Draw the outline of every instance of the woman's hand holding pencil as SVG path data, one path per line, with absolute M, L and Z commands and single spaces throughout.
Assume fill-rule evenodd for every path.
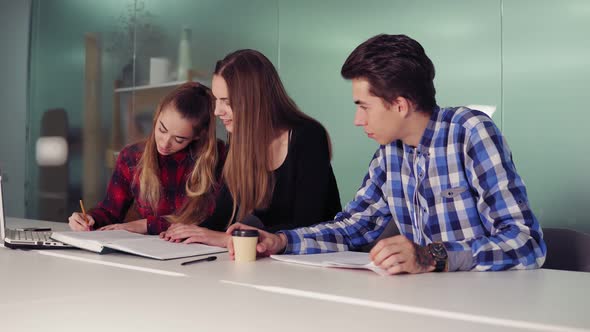
M 68 218 L 70 228 L 74 231 L 90 231 L 95 223 L 94 219 L 91 215 L 87 215 L 83 203 L 80 199 L 80 206 L 83 213 L 75 212 Z

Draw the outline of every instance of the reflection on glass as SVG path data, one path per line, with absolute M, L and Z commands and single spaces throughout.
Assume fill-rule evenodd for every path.
M 106 0 L 99 2 L 81 2 L 65 0 L 34 1 L 32 10 L 30 86 L 27 147 L 27 217 L 65 222 L 71 213 L 78 210 L 78 202 L 81 198 L 90 207 L 103 197 L 118 151 L 127 144 L 143 139 L 150 133 L 152 116 L 160 99 L 176 86 L 187 80 L 198 81 L 208 85 L 215 62 L 231 51 L 241 48 L 255 48 L 268 55 L 274 63 L 278 60 L 277 0 L 258 0 L 246 2 L 238 0 L 181 0 L 173 2 L 150 0 Z M 35 143 L 39 137 L 48 135 L 42 129 L 42 119 L 54 109 L 61 109 L 61 121 L 57 127 L 63 127 L 69 153 L 60 171 L 54 166 L 36 164 Z M 226 136 L 223 126 L 218 125 L 218 138 Z

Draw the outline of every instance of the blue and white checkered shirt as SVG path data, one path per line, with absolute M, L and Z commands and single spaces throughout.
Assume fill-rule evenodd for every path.
M 478 111 L 461 108 L 435 108 L 419 145 L 414 147 L 395 141 L 378 149 L 369 166 L 369 171 L 355 197 L 332 221 L 290 231 L 282 231 L 289 241 L 284 253 L 306 254 L 337 251 L 353 250 L 374 241 L 393 219 L 402 235 L 422 246 L 432 242 L 443 242 L 449 255 L 449 270 L 497 270 L 538 268 L 544 263 L 546 249 L 539 224 L 529 206 L 525 186 L 516 171 L 507 143 L 499 130 L 489 117 Z

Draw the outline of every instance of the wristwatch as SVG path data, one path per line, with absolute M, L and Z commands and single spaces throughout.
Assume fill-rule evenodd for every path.
M 442 243 L 429 243 L 428 246 L 428 250 L 430 254 L 433 258 L 435 263 L 435 268 L 434 272 L 441 272 L 445 271 L 447 265 L 448 257 L 446 249 Z

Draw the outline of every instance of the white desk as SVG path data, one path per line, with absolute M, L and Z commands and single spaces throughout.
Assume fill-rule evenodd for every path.
M 474 331 L 575 331 L 590 330 L 590 316 L 587 308 L 590 303 L 590 274 L 548 270 L 479 273 L 475 272 L 430 274 L 381 277 L 371 271 L 319 268 L 288 264 L 266 259 L 251 263 L 238 264 L 228 259 L 227 254 L 218 255 L 218 261 L 179 266 L 182 260 L 158 261 L 118 253 L 103 255 L 77 250 L 23 251 L 0 248 L 0 281 L 3 285 L 0 297 L 0 317 L 3 331 L 193 331 Z M 50 225 L 55 229 L 66 228 L 65 224 L 44 223 L 9 218 L 9 226 Z M 227 283 L 221 280 L 252 285 L 277 286 L 279 291 L 298 293 L 293 295 L 268 291 Z M 316 295 L 337 298 L 317 299 Z M 153 269 L 148 272 L 133 268 Z

